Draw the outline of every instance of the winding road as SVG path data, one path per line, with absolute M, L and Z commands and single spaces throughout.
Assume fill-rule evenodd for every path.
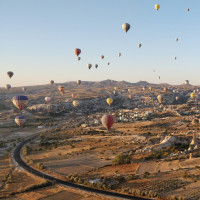
M 27 139 L 26 139 L 16 146 L 13 153 L 13 157 L 17 164 L 24 169 L 30 173 L 37 176 L 64 186 L 70 187 L 98 194 L 106 195 L 107 196 L 125 199 L 142 200 L 148 200 L 145 198 L 135 197 L 130 195 L 126 195 L 124 194 L 107 191 L 100 190 L 73 183 L 59 179 L 44 173 L 33 168 L 26 164 L 23 160 L 20 153 L 23 146 L 28 143 L 32 140 L 36 138 L 38 135 L 39 134 L 32 136 Z

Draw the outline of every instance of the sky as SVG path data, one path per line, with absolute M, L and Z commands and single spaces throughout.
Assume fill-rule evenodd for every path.
M 191 84 L 200 85 L 200 14 L 199 10 L 200 4 L 200 0 L 105 0 L 16 0 L 0 0 L 0 88 L 10 83 L 12 87 L 19 86 L 37 85 L 48 84 L 51 79 L 58 83 L 80 80 L 85 81 L 99 81 L 108 79 L 122 81 L 137 82 L 141 80 L 156 83 L 182 84 L 187 79 Z M 81 60 L 77 62 L 77 58 L 74 52 L 74 48 L 80 48 L 82 52 L 80 53 Z M 128 23 L 132 26 L 126 34 L 122 27 L 122 23 Z M 9 71 L 13 71 L 14 75 L 10 80 L 6 74 Z M 154 7 L 156 3 L 160 4 L 160 8 L 157 12 Z M 93 66 L 89 71 L 87 68 L 87 63 L 91 63 Z M 98 69 L 94 69 L 94 64 L 99 64 Z M 136 47 L 138 43 L 142 44 L 141 48 Z M 117 57 L 120 51 L 122 57 Z M 174 39 L 179 38 L 178 44 Z M 105 57 L 102 61 L 101 56 Z M 177 60 L 173 59 L 177 56 Z M 157 79 L 160 75 L 161 79 Z

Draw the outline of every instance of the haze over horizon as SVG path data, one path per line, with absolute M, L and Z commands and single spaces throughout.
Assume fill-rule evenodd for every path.
M 200 85 L 200 81 L 198 75 L 200 72 L 199 64 L 200 60 L 198 53 L 200 49 L 200 39 L 199 41 L 200 27 L 199 22 L 200 14 L 198 9 L 200 5 L 200 1 L 194 0 L 190 3 L 186 0 L 176 1 L 170 0 L 166 1 L 160 0 L 156 1 L 134 0 L 119 1 L 111 0 L 109 2 L 105 0 L 100 1 L 81 0 L 73 1 L 57 0 L 29 1 L 21 0 L 17 1 L 11 0 L 2 0 L 0 3 L 0 23 L 1 27 L 0 36 L 1 45 L 0 50 L 1 57 L 0 62 L 0 88 L 10 83 L 12 87 L 48 84 L 51 79 L 58 83 L 80 80 L 85 81 L 100 81 L 108 79 L 119 81 L 124 80 L 133 83 L 143 80 L 152 83 L 156 83 L 183 84 L 185 80 L 189 80 L 191 85 Z M 80 48 L 82 52 L 80 55 L 81 59 L 78 63 L 76 56 L 73 52 L 75 48 Z M 132 26 L 126 34 L 122 28 L 122 24 L 126 22 Z M 14 71 L 14 76 L 10 79 L 6 76 L 7 71 Z M 154 7 L 155 3 L 159 3 L 161 7 L 157 12 Z M 93 66 L 89 71 L 86 64 L 90 62 Z M 94 64 L 99 64 L 98 69 L 94 69 Z M 138 43 L 142 44 L 141 48 L 136 47 Z M 105 56 L 104 60 L 101 59 L 101 54 Z M 118 55 L 119 51 L 122 55 L 119 59 Z M 178 44 L 174 39 L 179 38 Z M 110 62 L 109 67 L 106 63 Z M 187 12 L 187 8 L 191 9 Z M 177 56 L 177 60 L 173 59 Z M 160 75 L 161 79 L 157 79 Z

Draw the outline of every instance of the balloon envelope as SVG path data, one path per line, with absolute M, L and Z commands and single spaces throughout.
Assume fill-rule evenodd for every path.
M 61 95 L 64 95 L 64 87 L 62 86 L 58 86 L 58 90 L 60 91 Z
M 12 89 L 11 88 L 11 86 L 12 85 L 8 84 L 4 87 L 8 90 Z
M 50 102 L 51 98 L 49 97 L 45 97 L 45 100 L 47 103 Z
M 80 85 L 81 84 L 81 80 L 77 80 L 77 85 Z
M 15 120 L 16 124 L 20 127 L 24 125 L 22 124 L 24 124 L 26 120 L 24 116 L 17 116 L 16 118 L 15 116 Z
M 88 69 L 91 69 L 92 65 L 93 64 L 87 64 Z
M 95 64 L 95 68 L 97 69 L 98 68 L 98 64 Z
M 53 79 L 52 81 L 51 79 L 50 84 L 53 85 L 54 83 Z
M 78 57 L 79 55 L 81 52 L 82 51 L 78 48 L 76 48 L 75 50 L 74 48 L 74 52 Z
M 101 119 L 103 125 L 109 132 L 110 129 L 114 123 L 114 119 L 112 115 L 104 115 Z
M 28 103 L 28 97 L 23 95 L 18 95 L 20 96 L 14 96 L 12 99 L 14 105 L 21 111 Z
M 10 79 L 14 74 L 12 71 L 8 71 L 7 74 L 9 77 Z
M 72 102 L 74 107 L 77 107 L 79 105 L 79 101 L 75 100 Z
M 160 9 L 160 5 L 159 4 L 155 4 L 155 9 L 158 10 Z
M 162 104 L 163 98 L 163 96 L 162 95 L 158 95 L 157 98 L 160 104 L 161 102 Z
M 113 99 L 111 98 L 107 98 L 106 102 L 107 102 L 109 106 L 113 103 Z
M 124 23 L 123 25 L 122 23 L 122 28 L 123 28 L 125 32 L 129 32 L 128 31 L 130 28 L 130 24 L 126 23 Z

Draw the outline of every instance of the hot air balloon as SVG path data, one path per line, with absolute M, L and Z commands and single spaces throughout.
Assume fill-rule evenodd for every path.
M 110 65 L 109 61 L 108 64 L 109 65 Z
M 47 103 L 51 101 L 51 98 L 49 97 L 45 97 L 45 100 Z
M 81 57 L 78 57 L 77 59 L 78 61 L 81 60 Z
M 163 92 L 165 92 L 169 91 L 168 90 L 167 86 L 166 88 L 165 86 L 163 90 L 165 91 Z
M 28 88 L 23 87 L 22 90 L 23 91 L 25 92 L 27 89 Z
M 143 91 L 145 91 L 146 90 L 146 86 L 143 86 Z
M 176 38 L 176 42 L 178 42 L 178 38 Z
M 18 126 L 21 127 L 22 127 L 26 120 L 24 116 L 17 116 L 16 118 L 15 116 L 15 121 Z
M 58 86 L 58 90 L 60 91 L 61 95 L 64 95 L 64 87 L 62 86 Z
M 114 117 L 111 115 L 104 115 L 101 119 L 101 121 L 104 127 L 109 131 L 112 126 L 114 122 Z
M 53 85 L 54 83 L 53 79 L 52 81 L 51 79 L 50 84 Z
M 174 57 L 175 61 L 177 58 L 178 57 Z
M 130 28 L 130 24 L 126 23 L 122 24 L 122 27 L 126 33 L 127 33 Z
M 191 9 L 187 8 L 187 12 L 191 11 L 189 10 Z
M 177 102 L 179 99 L 179 97 L 177 96 L 175 98 Z
M 12 89 L 11 88 L 11 86 L 12 85 L 8 84 L 4 87 L 8 90 Z
M 73 100 L 74 99 L 76 98 L 76 94 L 73 93 L 72 96 Z
M 21 111 L 28 103 L 28 97 L 23 95 L 18 95 L 20 96 L 14 96 L 12 99 L 14 105 Z
M 149 88 L 150 92 L 152 89 L 151 85 Z
M 119 58 L 121 55 L 121 53 L 118 53 Z
M 138 48 L 142 48 L 140 47 L 142 46 L 139 42 L 138 47 Z
M 116 97 L 118 94 L 119 93 L 115 90 L 114 89 L 113 93 Z
M 81 51 L 79 48 L 75 48 L 77 49 L 74 49 L 74 54 L 75 52 L 76 56 L 80 56 L 78 55 L 82 52 Z
M 158 95 L 157 98 L 160 104 L 161 102 L 162 104 L 163 99 L 164 99 L 162 95 Z
M 113 99 L 111 98 L 107 98 L 106 102 L 107 102 L 109 106 L 113 103 Z
M 77 85 L 80 85 L 81 84 L 81 80 L 77 80 Z
M 132 99 L 133 97 L 133 95 L 129 95 L 129 99 Z
M 159 78 L 160 80 L 160 75 Z
M 195 93 L 193 91 L 190 95 L 191 98 L 193 99 L 195 97 Z
M 131 89 L 128 89 L 129 94 L 131 91 Z
M 97 69 L 98 68 L 98 64 L 95 64 L 95 68 Z
M 87 64 L 88 69 L 91 69 L 92 65 L 93 64 Z
M 116 87 L 114 87 L 114 90 L 118 90 L 118 88 Z
M 189 85 L 189 80 L 185 80 L 185 85 Z
M 155 9 L 158 11 L 160 9 L 160 5 L 159 4 L 155 4 Z
M 75 100 L 72 102 L 72 103 L 74 107 L 77 107 L 79 105 L 79 101 Z
M 7 74 L 10 79 L 14 74 L 12 71 L 8 71 Z
M 104 59 L 104 55 L 103 56 L 102 54 L 101 59 Z

